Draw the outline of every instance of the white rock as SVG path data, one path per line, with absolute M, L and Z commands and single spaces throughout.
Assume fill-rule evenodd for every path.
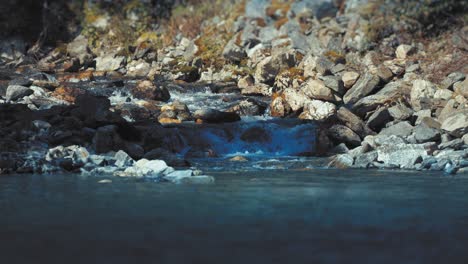
M 428 81 L 419 79 L 414 81 L 410 96 L 411 101 L 411 105 L 412 105 L 414 110 L 418 111 L 422 109 L 422 102 L 433 99 L 435 94 L 437 90 L 436 86 L 432 83 Z
M 305 119 L 320 121 L 322 121 L 330 117 L 336 113 L 336 106 L 332 103 L 322 101 L 318 100 L 313 100 L 305 104 L 304 108 L 304 112 L 300 115 L 300 118 Z
M 342 77 L 343 85 L 344 83 L 345 88 L 349 88 L 353 86 L 356 82 L 360 76 L 360 74 L 356 72 L 345 72 Z
M 403 44 L 403 45 L 398 46 L 395 53 L 396 53 L 396 57 L 399 59 L 406 59 L 408 55 L 409 55 L 414 51 L 414 47 L 410 46 L 412 45 L 407 45 Z

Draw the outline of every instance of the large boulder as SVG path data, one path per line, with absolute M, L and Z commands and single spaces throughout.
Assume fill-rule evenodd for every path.
M 72 57 L 78 58 L 81 65 L 83 65 L 91 61 L 92 60 L 92 56 L 89 51 L 88 44 L 88 40 L 85 36 L 81 35 L 79 35 L 71 42 L 67 45 L 67 53 Z
M 272 56 L 266 58 L 259 62 L 256 68 L 255 74 L 255 78 L 256 82 L 260 83 L 273 84 L 276 77 L 282 70 L 291 68 L 295 65 L 296 61 L 295 55 L 290 52 L 286 52 L 282 53 L 278 52 Z
M 267 107 L 264 103 L 256 101 L 256 100 L 250 98 L 244 100 L 233 106 L 226 111 L 230 112 L 234 112 L 241 116 L 255 116 L 262 115 L 264 114 Z
M 309 100 L 305 94 L 301 91 L 299 91 L 293 88 L 287 88 L 283 93 L 283 97 L 286 103 L 290 106 L 291 110 L 295 112 L 303 108 L 306 102 L 310 101 Z
M 437 129 L 429 127 L 423 124 L 422 124 L 418 126 L 417 126 L 414 131 L 415 138 L 417 143 L 424 143 L 429 142 L 440 141 L 441 135 L 440 131 Z
M 405 121 L 406 122 L 400 122 L 383 129 L 380 133 L 380 135 L 386 135 L 388 136 L 393 135 L 405 138 L 409 136 L 413 133 L 414 129 L 414 128 L 409 122 Z
M 362 76 L 361 77 L 352 88 L 348 90 L 348 92 L 344 95 L 343 100 L 346 104 L 353 104 L 360 100 L 362 98 L 370 94 L 375 91 L 378 86 L 380 82 L 380 78 L 378 76 L 370 74 L 371 73 L 367 73 Z
M 441 129 L 445 131 L 451 135 L 457 137 L 461 137 L 468 133 L 468 109 L 464 109 L 464 110 L 453 113 L 453 115 L 447 118 L 442 124 Z
M 124 56 L 117 56 L 114 54 L 108 54 L 95 58 L 96 64 L 96 70 L 99 71 L 109 71 L 109 72 L 118 70 L 124 66 L 126 60 Z
M 363 138 L 368 135 L 372 135 L 375 134 L 364 122 L 364 121 L 349 110 L 348 109 L 344 107 L 340 107 L 337 112 L 337 117 L 344 125 L 348 127 L 356 133 L 362 138 Z

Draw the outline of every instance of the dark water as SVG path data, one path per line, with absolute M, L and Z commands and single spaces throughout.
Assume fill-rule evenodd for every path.
M 28 176 L 0 176 L 0 263 L 280 263 L 468 263 L 468 176 L 446 177 L 439 174 L 367 171 L 347 171 L 314 169 L 304 171 L 283 171 L 271 170 L 240 172 L 211 172 L 217 179 L 216 185 L 200 186 L 173 185 L 112 178 L 113 184 L 100 184 L 101 177 L 87 177 L 72 175 Z

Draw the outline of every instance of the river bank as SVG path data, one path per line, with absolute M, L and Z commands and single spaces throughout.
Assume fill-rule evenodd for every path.
M 135 39 L 122 35 L 113 22 L 114 13 L 87 7 L 83 27 L 72 40 L 60 46 L 39 46 L 40 52 L 27 51 L 25 42 L 17 38 L 6 39 L 1 43 L 0 98 L 0 173 L 44 173 L 60 171 L 97 174 L 104 173 L 127 177 L 153 177 L 165 181 L 189 181 L 212 182 L 212 178 L 191 166 L 191 160 L 199 158 L 223 158 L 237 162 L 247 159 L 249 154 L 256 153 L 275 156 L 306 156 L 331 157 L 328 166 L 340 168 L 426 170 L 443 171 L 447 174 L 465 173 L 468 166 L 468 108 L 467 51 L 468 29 L 455 18 L 447 22 L 441 13 L 430 5 L 426 13 L 439 19 L 441 23 L 430 28 L 422 18 L 416 22 L 400 17 L 389 25 L 378 24 L 379 14 L 391 20 L 400 9 L 390 4 L 379 10 L 370 3 L 331 1 L 301 2 L 251 0 L 231 5 L 236 11 L 223 13 L 198 25 L 196 36 L 190 36 L 181 24 L 180 31 L 171 38 L 171 42 L 161 44 L 160 39 L 169 36 L 170 27 L 142 33 Z M 139 8 L 127 9 L 120 26 L 136 27 L 142 17 Z M 195 17 L 198 9 L 192 9 L 191 13 Z M 172 14 L 184 14 L 185 9 Z

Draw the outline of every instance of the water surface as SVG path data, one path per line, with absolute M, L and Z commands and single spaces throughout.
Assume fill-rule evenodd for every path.
M 303 170 L 234 170 L 215 170 L 209 171 L 217 180 L 216 184 L 203 186 L 175 185 L 98 176 L 88 177 L 74 175 L 22 176 L 0 176 L 0 263 L 425 263 L 468 263 L 468 176 L 445 177 L 439 173 L 420 173 L 385 171 L 334 170 L 312 169 Z M 111 184 L 97 183 L 104 178 L 113 179 Z

